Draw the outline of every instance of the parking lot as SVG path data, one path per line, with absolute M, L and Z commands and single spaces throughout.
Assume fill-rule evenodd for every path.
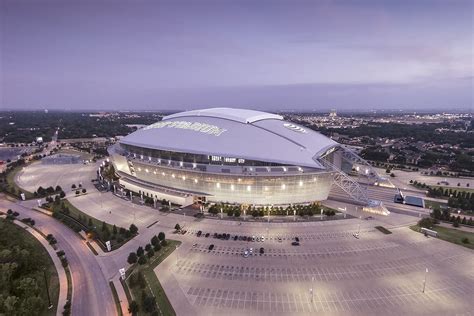
M 189 228 L 184 235 L 189 242 L 183 243 L 178 255 L 167 263 L 191 309 L 195 314 L 204 315 L 231 314 L 268 315 L 309 314 L 313 313 L 350 315 L 385 314 L 395 315 L 410 314 L 446 315 L 459 313 L 468 315 L 473 306 L 470 300 L 474 275 L 472 264 L 474 257 L 472 251 L 415 233 L 405 227 L 395 229 L 391 235 L 385 235 L 364 223 L 358 240 L 353 236 L 356 229 L 347 230 L 341 225 L 332 225 L 313 232 L 304 229 L 299 233 L 269 232 L 263 231 L 265 242 L 234 240 L 234 235 L 242 236 L 242 231 L 229 232 L 230 238 L 215 239 L 212 231 L 207 238 L 199 225 Z M 300 241 L 299 247 L 290 245 L 297 235 Z M 253 247 L 253 253 L 246 258 L 243 253 Z M 422 291 L 425 274 L 427 279 L 425 292 Z M 259 235 L 253 229 L 247 236 Z M 198 230 L 202 231 L 201 237 L 197 237 Z M 263 246 L 264 254 L 258 253 Z M 218 235 L 226 232 L 216 231 Z

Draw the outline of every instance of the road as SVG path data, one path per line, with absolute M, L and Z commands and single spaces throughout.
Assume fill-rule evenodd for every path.
M 35 226 L 45 234 L 53 234 L 57 240 L 59 249 L 64 250 L 68 259 L 72 275 L 73 282 L 72 315 L 115 315 L 117 314 L 113 297 L 107 279 L 102 271 L 101 267 L 96 258 L 81 238 L 69 228 L 52 217 L 30 209 L 19 204 L 7 200 L 2 197 L 0 200 L 0 208 L 4 211 L 11 209 L 20 213 L 19 218 L 29 217 L 35 220 Z M 62 311 L 62 305 L 57 310 Z

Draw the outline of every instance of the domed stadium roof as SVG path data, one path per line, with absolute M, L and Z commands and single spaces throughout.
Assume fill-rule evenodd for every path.
M 253 110 L 226 108 L 212 108 L 201 110 L 197 110 L 178 113 L 164 117 L 163 120 L 136 131 L 123 138 L 119 143 L 142 147 L 169 151 L 208 155 L 237 158 L 291 165 L 319 168 L 325 168 L 316 159 L 330 148 L 339 145 L 335 141 L 317 132 L 290 122 L 284 121 L 282 116 Z

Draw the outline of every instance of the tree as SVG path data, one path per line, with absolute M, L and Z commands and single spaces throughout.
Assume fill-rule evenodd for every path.
M 113 226 L 113 232 L 112 230 L 113 235 L 116 235 L 117 233 L 117 228 L 115 224 Z
M 62 189 L 61 186 L 57 185 L 55 188 L 55 192 L 59 192 L 63 190 Z
M 159 240 L 162 241 L 165 239 L 165 233 L 164 232 L 160 232 L 158 235 Z
M 76 189 L 76 184 L 72 184 L 71 188 L 74 189 Z
M 82 193 L 86 193 L 87 192 L 85 188 L 83 188 L 82 191 Z
M 149 243 L 145 245 L 145 251 L 149 252 L 152 248 L 151 243 L 150 245 Z
M 431 228 L 433 225 L 434 223 L 432 218 L 426 217 L 427 218 L 422 218 L 422 219 L 418 221 L 418 226 L 426 228 Z
M 65 193 L 64 191 L 61 191 L 59 196 L 61 197 L 59 198 L 64 198 L 66 194 Z
M 181 229 L 180 225 L 178 224 L 180 223 L 177 223 L 174 228 L 175 228 L 176 231 L 180 231 Z
M 136 253 L 138 257 L 140 257 L 144 254 L 144 250 L 143 247 L 139 246 L 137 249 Z
M 156 235 L 152 237 L 151 239 L 151 243 L 153 246 L 157 246 L 155 245 L 159 244 L 159 240 L 157 236 Z
M 161 250 L 162 246 L 158 243 L 159 244 L 154 245 L 154 251 L 157 252 Z
M 151 249 L 147 252 L 147 256 L 150 258 L 152 258 L 153 257 L 155 253 L 153 249 L 154 248 L 149 248 Z
M 145 256 L 143 255 L 141 255 L 138 260 L 138 263 L 141 265 L 146 264 L 147 260 Z
M 154 312 L 156 308 L 156 304 L 155 297 L 149 296 L 145 296 L 143 300 L 143 306 L 145 311 L 149 313 Z
M 139 307 L 138 303 L 134 300 L 132 300 L 132 302 L 130 304 L 128 309 L 130 313 L 134 316 L 137 315 L 138 311 L 139 311 Z
M 138 233 L 138 229 L 136 225 L 132 224 L 131 224 L 129 228 L 129 230 L 132 235 L 136 235 Z
M 134 252 L 130 252 L 129 257 L 128 255 L 127 261 L 129 264 L 133 264 L 137 262 L 138 258 L 136 253 Z
M 101 231 L 104 232 L 106 230 L 107 226 L 105 221 L 102 222 Z

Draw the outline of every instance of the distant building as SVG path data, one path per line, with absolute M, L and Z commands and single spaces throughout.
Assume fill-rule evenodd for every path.
M 337 117 L 337 113 L 336 109 L 331 109 L 330 114 L 329 112 L 329 117 L 333 118 Z
M 81 157 L 80 155 L 68 154 L 56 154 L 54 155 L 48 156 L 44 158 L 41 160 L 43 164 L 55 165 L 64 164 L 77 164 L 83 162 L 81 161 Z

